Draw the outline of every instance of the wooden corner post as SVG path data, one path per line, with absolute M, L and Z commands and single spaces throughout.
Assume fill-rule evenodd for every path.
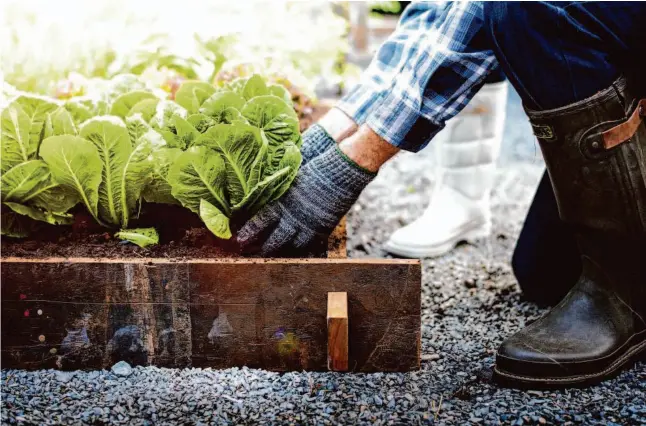
M 347 292 L 328 292 L 327 322 L 328 338 L 328 369 L 332 371 L 348 371 L 348 317 Z

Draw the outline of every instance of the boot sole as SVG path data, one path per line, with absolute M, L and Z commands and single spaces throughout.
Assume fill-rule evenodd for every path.
M 646 339 L 628 349 L 625 353 L 612 362 L 607 368 L 599 372 L 590 374 L 559 378 L 542 378 L 527 376 L 522 376 L 506 372 L 494 366 L 494 380 L 502 386 L 527 389 L 534 389 L 539 388 L 543 389 L 550 388 L 579 387 L 583 387 L 593 385 L 614 377 L 621 372 L 623 368 L 628 366 L 639 360 L 646 360 Z
M 480 225 L 475 228 L 462 233 L 457 237 L 451 239 L 441 244 L 431 245 L 427 246 L 413 247 L 406 245 L 400 245 L 389 241 L 384 245 L 384 249 L 395 255 L 408 258 L 418 258 L 437 257 L 446 254 L 462 241 L 472 241 L 478 239 L 485 238 L 491 235 L 491 229 L 490 225 Z

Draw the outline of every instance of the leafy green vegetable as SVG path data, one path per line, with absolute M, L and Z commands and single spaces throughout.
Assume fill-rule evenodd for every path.
M 242 115 L 249 121 L 249 123 L 264 130 L 271 144 L 276 145 L 289 141 L 299 144 L 300 138 L 299 125 L 298 118 L 292 107 L 280 99 L 272 95 L 262 95 L 254 98 L 247 102 L 241 111 Z
M 29 131 L 31 144 L 37 147 L 40 143 L 42 139 L 41 134 L 44 123 L 48 115 L 59 107 L 57 103 L 50 99 L 44 97 L 32 95 L 21 95 L 13 101 L 17 104 L 20 105 L 23 110 L 30 120 L 30 129 Z
M 122 240 L 128 241 L 139 246 L 140 247 L 144 248 L 151 245 L 155 245 L 159 243 L 159 236 L 157 232 L 154 228 L 137 228 L 133 229 L 124 229 L 114 234 L 116 237 Z
M 128 116 L 126 119 L 126 126 L 130 140 L 131 144 L 136 145 L 141 137 L 151 130 L 151 126 L 143 119 L 141 114 L 138 113 L 132 116 Z
M 182 150 L 175 148 L 161 148 L 156 150 L 152 154 L 154 167 L 153 172 L 152 179 L 148 186 L 144 189 L 143 196 L 147 202 L 155 203 L 180 204 L 172 195 L 172 188 L 168 180 L 168 175 L 170 167 L 174 163 L 178 156 L 182 154 Z
M 128 92 L 117 97 L 111 107 L 110 114 L 125 118 L 136 105 L 145 100 L 158 101 L 158 99 L 152 93 L 141 90 L 135 90 L 137 91 Z M 147 108 L 151 108 L 145 104 L 138 107 L 139 110 Z
M 3 174 L 13 167 L 32 158 L 36 151 L 37 147 L 37 143 L 31 142 L 29 133 L 31 122 L 29 117 L 18 104 L 13 103 L 4 109 L 0 117 L 1 124 L 0 149 L 2 155 L 1 164 L 1 170 Z
M 23 236 L 35 228 L 37 221 L 53 224 L 70 224 L 73 218 L 67 211 L 80 202 L 100 225 L 120 228 L 119 236 L 135 243 L 148 244 L 158 239 L 155 229 L 126 229 L 139 209 L 141 202 L 179 204 L 199 215 L 209 230 L 221 238 L 231 238 L 230 221 L 252 214 L 284 194 L 294 179 L 301 163 L 299 123 L 288 93 L 281 85 L 268 84 L 258 75 L 233 81 L 224 88 L 217 89 L 207 82 L 185 81 L 175 94 L 175 100 L 161 100 L 147 89 L 135 75 L 122 75 L 102 83 L 100 92 L 87 97 L 73 98 L 64 103 L 39 97 L 21 96 L 1 111 L 1 169 L 2 235 Z
M 0 234 L 8 237 L 21 238 L 27 237 L 33 229 L 35 222 L 24 216 L 16 213 L 10 209 L 4 208 L 0 217 Z
M 245 99 L 233 92 L 227 91 L 222 91 L 214 94 L 203 103 L 199 111 L 203 114 L 213 119 L 215 123 L 225 123 L 230 124 L 233 120 L 241 118 L 240 110 L 242 109 L 245 103 Z
M 53 112 L 47 115 L 47 117 L 43 126 L 42 137 L 44 139 L 51 136 L 63 135 L 67 134 L 76 135 L 78 132 L 71 113 L 67 109 L 60 107 Z
M 172 188 L 172 196 L 178 200 L 183 206 L 198 214 L 201 200 L 204 199 L 226 214 L 230 214 L 230 208 L 227 201 L 226 190 L 226 169 L 224 160 L 213 150 L 205 146 L 194 146 L 178 156 L 168 172 L 168 180 Z
M 255 127 L 240 123 L 231 125 L 225 124 L 218 124 L 209 129 L 200 139 L 198 144 L 208 146 L 218 153 L 224 162 L 226 173 L 226 184 L 227 200 L 230 205 L 235 205 L 243 199 L 259 181 L 268 144 L 262 139 L 260 131 Z
M 180 87 L 175 95 L 175 101 L 190 113 L 196 113 L 204 101 L 214 94 L 216 90 L 211 84 L 199 81 L 185 81 Z
M 145 122 L 149 122 L 155 114 L 157 105 L 159 103 L 159 99 L 155 98 L 151 98 L 147 99 L 144 99 L 134 104 L 127 114 L 127 118 L 140 113 L 142 117 Z
M 10 201 L 23 202 L 34 190 L 48 181 L 50 174 L 46 163 L 40 160 L 30 160 L 22 163 L 12 168 L 7 172 L 2 175 L 0 193 L 3 201 Z
M 152 177 L 152 163 L 149 157 L 152 151 L 150 144 L 144 143 L 133 147 L 126 127 L 121 120 L 111 117 L 96 117 L 86 122 L 81 129 L 80 135 L 94 144 L 102 162 L 102 177 L 98 193 L 98 209 L 99 217 L 107 223 L 118 226 L 127 227 L 132 213 L 135 211 L 143 189 Z
M 98 214 L 99 186 L 101 182 L 103 164 L 96 146 L 91 142 L 81 137 L 69 135 L 63 135 L 49 137 L 43 141 L 40 150 L 40 155 L 49 167 L 54 179 L 60 186 L 69 191 L 76 194 L 96 221 L 103 224 L 99 219 Z
M 229 224 L 229 218 L 220 211 L 220 210 L 204 199 L 200 199 L 200 204 L 199 215 L 209 230 L 217 236 L 223 239 L 228 239 L 232 236 Z
M 48 223 L 54 225 L 68 225 L 73 223 L 73 216 L 70 214 L 56 213 L 17 203 L 8 202 L 4 202 L 3 205 L 9 207 L 12 211 L 21 215 L 26 216 L 34 220 Z

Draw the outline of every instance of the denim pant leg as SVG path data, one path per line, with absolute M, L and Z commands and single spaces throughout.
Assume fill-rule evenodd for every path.
M 512 258 L 512 269 L 522 291 L 524 298 L 541 305 L 553 305 L 559 302 L 574 285 L 582 270 L 580 255 L 574 233 L 560 218 L 556 201 L 548 174 L 544 172 L 520 233 Z

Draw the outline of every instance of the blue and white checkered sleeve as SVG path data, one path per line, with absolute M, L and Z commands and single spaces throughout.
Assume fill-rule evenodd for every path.
M 367 69 L 362 73 L 359 83 L 352 88 L 340 101 L 336 106 L 347 114 L 358 124 L 363 124 L 368 116 L 388 90 L 393 86 L 393 82 L 408 61 L 418 53 L 419 47 L 434 23 L 438 21 L 448 7 L 448 3 L 432 2 L 414 2 L 405 9 L 399 22 L 396 30 L 379 48 Z
M 464 108 L 482 85 L 486 77 L 498 64 L 493 52 L 485 47 L 483 20 L 483 6 L 481 2 L 456 2 L 451 4 L 442 17 L 433 24 L 408 58 L 391 85 L 367 116 L 366 124 L 384 139 L 399 148 L 411 151 L 420 151 L 444 127 L 444 123 Z

